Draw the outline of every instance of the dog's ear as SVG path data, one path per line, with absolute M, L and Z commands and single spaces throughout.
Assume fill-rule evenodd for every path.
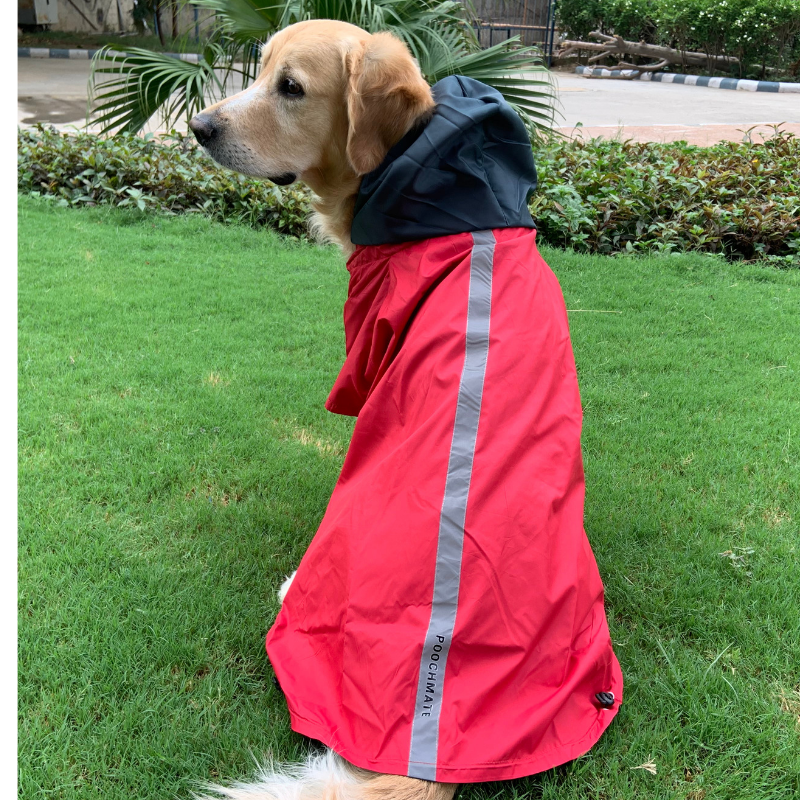
M 354 170 L 360 175 L 371 171 L 379 165 L 391 147 L 420 119 L 431 112 L 435 104 L 430 89 L 406 47 L 399 39 L 388 33 L 376 33 L 357 49 L 347 54 L 346 63 L 349 74 L 347 104 L 349 120 L 347 156 Z

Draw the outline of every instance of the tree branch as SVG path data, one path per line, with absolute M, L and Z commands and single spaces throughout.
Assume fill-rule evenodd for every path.
M 726 56 L 710 56 L 705 53 L 690 51 L 682 51 L 662 46 L 624 40 L 620 35 L 610 36 L 594 30 L 588 36 L 600 40 L 599 42 L 589 42 L 573 40 L 567 40 L 561 43 L 563 49 L 559 55 L 581 50 L 593 51 L 598 54 L 589 58 L 589 63 L 595 63 L 607 56 L 635 55 L 658 60 L 658 66 L 639 67 L 628 64 L 624 66 L 650 71 L 663 68 L 669 64 L 677 65 L 729 67 L 739 63 L 738 58 Z

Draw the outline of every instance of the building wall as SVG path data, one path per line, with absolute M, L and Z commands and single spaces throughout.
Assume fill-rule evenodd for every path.
M 136 31 L 132 16 L 134 0 L 119 0 L 119 5 L 122 15 L 122 28 L 120 26 L 117 0 L 57 0 L 59 21 L 51 27 L 55 30 L 92 33 L 99 32 Z M 179 33 L 193 33 L 195 25 L 194 11 L 192 7 L 181 4 L 178 16 L 179 26 Z M 162 23 L 165 27 L 166 38 L 172 38 L 172 9 L 165 1 L 161 11 Z M 207 11 L 200 11 L 199 16 L 201 20 L 209 16 Z M 153 20 L 148 20 L 149 32 L 154 32 Z
M 117 0 L 70 0 L 58 0 L 58 22 L 52 26 L 52 30 L 90 32 L 115 31 L 120 30 L 117 9 Z M 133 21 L 131 16 L 134 0 L 119 0 L 123 18 L 123 30 L 134 30 Z

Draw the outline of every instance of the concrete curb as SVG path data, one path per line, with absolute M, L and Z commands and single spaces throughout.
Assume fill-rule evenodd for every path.
M 18 47 L 18 58 L 30 57 L 31 58 L 91 60 L 100 49 L 66 49 Z M 192 63 L 198 63 L 201 58 L 200 54 L 188 53 L 161 53 L 163 55 Z M 125 53 L 117 53 L 117 55 L 125 56 Z
M 782 93 L 800 93 L 800 83 L 762 81 L 667 73 L 657 73 L 643 72 L 633 69 L 619 69 L 615 70 L 577 66 L 575 70 L 576 74 L 593 77 L 607 77 L 621 79 L 634 79 L 644 81 L 679 84 L 743 91 Z

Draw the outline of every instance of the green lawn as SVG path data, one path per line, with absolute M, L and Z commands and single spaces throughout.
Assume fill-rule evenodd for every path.
M 284 700 L 273 684 L 262 641 L 277 609 L 274 589 L 302 555 L 323 513 L 347 445 L 352 421 L 326 413 L 322 405 L 344 355 L 341 311 L 348 276 L 336 251 L 283 241 L 274 234 L 218 225 L 199 217 L 142 216 L 118 211 L 57 209 L 23 198 L 19 215 L 20 791 L 22 798 L 188 799 L 195 780 L 243 777 L 252 769 L 252 755 L 295 760 L 307 745 L 289 730 Z M 586 525 L 606 586 L 609 622 L 626 681 L 626 702 L 606 735 L 586 757 L 532 779 L 465 789 L 463 798 L 783 800 L 800 795 L 800 372 L 800 272 L 765 269 L 696 256 L 643 259 L 589 257 L 542 248 L 565 291 L 569 313 L 585 409 Z M 658 774 L 639 767 L 652 761 Z

